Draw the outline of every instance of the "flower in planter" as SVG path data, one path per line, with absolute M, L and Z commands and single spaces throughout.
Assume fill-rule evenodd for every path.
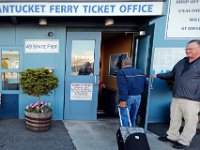
M 46 131 L 50 129 L 51 125 L 52 115 L 52 108 L 40 99 L 41 96 L 46 96 L 50 95 L 55 88 L 57 88 L 59 80 L 58 79 L 55 75 L 50 69 L 42 68 L 37 68 L 35 69 L 29 68 L 24 71 L 20 73 L 20 85 L 23 92 L 25 94 L 36 97 L 37 98 L 37 102 L 31 104 L 25 107 L 25 121 L 27 128 L 33 131 Z
M 50 106 L 46 103 L 42 101 L 39 101 L 35 103 L 32 103 L 26 106 L 25 111 L 29 112 L 42 113 L 51 112 L 52 110 Z

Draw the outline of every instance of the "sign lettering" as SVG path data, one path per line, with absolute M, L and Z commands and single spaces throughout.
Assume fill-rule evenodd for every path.
M 42 3 L 38 2 L 26 3 L 20 3 L 20 2 L 15 4 L 13 3 L 0 3 L 0 16 L 54 16 L 133 16 L 154 15 L 162 15 L 163 13 L 163 2 L 113 2 L 101 3 L 103 2 L 83 3 Z

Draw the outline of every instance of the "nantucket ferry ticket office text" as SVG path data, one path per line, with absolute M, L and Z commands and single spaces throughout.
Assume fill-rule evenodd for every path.
M 24 0 L 20 1 L 16 0 L 0 0 L 0 71 L 1 75 L 0 88 L 1 95 L 0 112 L 0 118 L 24 118 L 24 108 L 30 103 L 35 101 L 34 98 L 23 94 L 19 86 L 19 72 L 29 68 L 34 68 L 45 67 L 51 69 L 59 79 L 59 87 L 49 96 L 41 98 L 53 107 L 53 119 L 58 120 L 96 120 L 98 111 L 103 109 L 105 111 L 116 112 L 117 96 L 116 74 L 118 70 L 117 63 L 120 57 L 126 55 L 132 58 L 134 67 L 141 69 L 149 78 L 149 88 L 143 95 L 141 107 L 139 113 L 142 124 L 147 127 L 148 123 L 160 122 L 164 122 L 168 121 L 169 115 L 169 107 L 171 100 L 171 93 L 165 81 L 157 80 L 151 81 L 150 74 L 169 71 L 176 62 L 184 56 L 184 47 L 188 40 L 195 38 L 199 38 L 200 32 L 200 20 L 199 16 L 200 10 L 197 6 L 200 4 L 200 0 L 123 0 L 117 0 L 113 1 L 103 0 L 83 1 L 71 0 L 44 0 L 32 2 L 28 0 Z M 87 74 L 80 74 L 80 69 L 89 63 L 91 73 Z M 99 80 L 105 84 L 103 90 L 99 89 Z M 99 91 L 101 95 L 98 96 Z

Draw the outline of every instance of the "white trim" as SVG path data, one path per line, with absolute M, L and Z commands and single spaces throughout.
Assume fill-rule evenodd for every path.
M 164 2 L 84 2 L 59 3 L 53 2 L 49 2 L 44 3 L 40 2 L 30 2 L 32 3 L 24 2 L 20 2 L 16 3 L 0 3 L 0 16 L 156 16 L 163 15 L 163 8 Z
M 128 75 L 125 77 L 146 77 L 143 75 Z

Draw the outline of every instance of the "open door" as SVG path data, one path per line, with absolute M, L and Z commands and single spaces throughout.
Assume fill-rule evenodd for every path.
M 66 61 L 65 92 L 65 100 L 64 119 L 77 120 L 96 120 L 97 116 L 98 89 L 99 75 L 100 48 L 101 38 L 101 32 L 67 32 L 67 45 Z
M 135 41 L 136 45 L 135 63 L 135 67 L 140 70 L 144 72 L 146 74 L 147 78 L 150 78 L 150 69 L 152 53 L 153 37 L 154 33 L 154 29 L 155 25 L 154 24 L 152 25 L 144 27 L 146 28 L 139 29 L 142 31 L 143 35 L 136 37 Z M 141 104 L 138 113 L 139 118 L 138 119 L 139 125 L 144 127 L 147 128 L 147 115 L 148 97 L 148 91 L 150 90 L 146 90 L 143 94 Z M 149 87 L 150 89 L 150 86 Z

